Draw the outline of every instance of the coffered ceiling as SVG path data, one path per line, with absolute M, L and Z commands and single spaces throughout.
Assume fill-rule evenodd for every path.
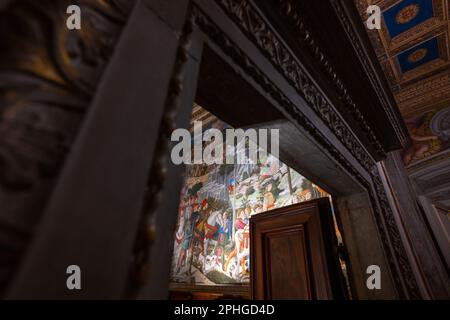
M 420 193 L 426 195 L 435 204 L 447 210 L 450 206 L 450 184 L 449 180 L 450 146 L 450 42 L 449 0 L 354 0 L 357 6 L 364 23 L 368 18 L 366 12 L 369 5 L 379 5 L 382 12 L 382 28 L 378 30 L 367 30 L 368 34 L 410 133 L 410 140 L 403 152 L 403 160 Z
M 366 10 L 370 4 L 379 5 L 382 11 L 382 29 L 369 31 L 368 33 L 381 65 L 392 89 L 401 112 L 405 118 L 450 105 L 450 57 L 449 44 L 450 40 L 449 11 L 449 0 L 355 0 L 364 22 L 367 18 Z

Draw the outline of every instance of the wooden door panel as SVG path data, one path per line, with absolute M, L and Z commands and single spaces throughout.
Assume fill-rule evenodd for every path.
M 251 217 L 251 260 L 252 282 L 252 298 L 257 299 L 332 299 L 334 293 L 340 291 L 331 287 L 340 285 L 334 276 L 337 274 L 332 239 L 334 239 L 332 224 L 332 217 L 328 199 L 320 199 L 282 208 Z
M 270 283 L 268 287 L 267 298 L 272 299 L 294 299 L 297 297 L 306 297 L 311 298 L 310 288 L 308 280 L 308 261 L 305 244 L 305 237 L 304 228 L 301 226 L 295 229 L 270 232 L 264 235 L 265 239 L 264 244 L 264 252 L 269 252 L 268 258 L 266 278 Z

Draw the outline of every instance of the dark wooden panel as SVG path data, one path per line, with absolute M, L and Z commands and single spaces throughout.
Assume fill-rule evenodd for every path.
M 332 227 L 332 216 L 330 210 L 329 200 L 325 198 L 282 208 L 251 217 L 251 261 L 252 283 L 252 298 L 257 299 L 330 299 L 342 297 L 342 284 L 339 279 L 337 258 L 335 254 L 335 237 Z
M 273 299 L 311 299 L 311 295 L 308 276 L 308 260 L 305 239 L 304 227 L 296 227 L 296 228 L 267 233 L 265 236 L 264 251 L 271 254 L 268 257 L 268 265 L 269 269 L 266 275 L 269 281 L 268 292 L 268 298 Z

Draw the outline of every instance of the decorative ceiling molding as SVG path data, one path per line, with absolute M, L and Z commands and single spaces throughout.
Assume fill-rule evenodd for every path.
M 194 122 L 199 121 L 203 122 L 202 123 L 203 128 L 205 128 L 209 126 L 209 124 L 214 122 L 218 120 L 218 118 L 199 105 L 195 103 L 194 103 L 191 122 L 190 123 L 190 129 L 191 133 L 194 132 Z
M 437 164 L 438 162 L 445 161 L 450 159 L 450 152 L 444 152 L 444 153 L 433 156 L 435 157 L 428 158 L 422 161 L 415 163 L 407 168 L 408 172 L 411 176 L 416 174 L 418 172 L 431 166 L 429 165 L 432 164 Z
M 445 70 L 444 72 L 414 83 L 400 90 L 396 94 L 396 99 L 402 114 L 406 117 L 410 117 L 430 110 L 437 107 L 437 108 L 449 105 L 450 107 L 450 70 Z

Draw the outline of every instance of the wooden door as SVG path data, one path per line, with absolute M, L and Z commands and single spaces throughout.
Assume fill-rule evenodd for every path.
M 252 299 L 330 299 L 343 297 L 342 283 L 340 276 L 337 252 L 337 245 L 330 205 L 328 198 L 316 200 L 286 207 L 253 216 L 250 221 L 251 231 L 251 255 Z

